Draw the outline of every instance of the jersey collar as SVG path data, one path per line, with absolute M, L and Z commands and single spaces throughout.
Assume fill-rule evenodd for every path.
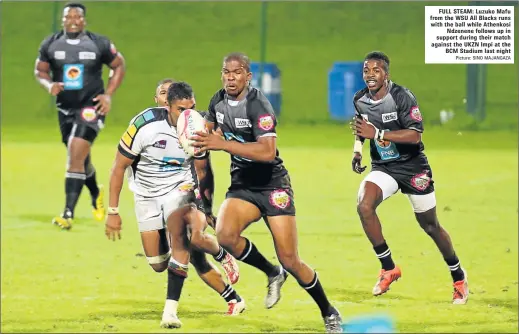
M 368 92 L 366 94 L 366 96 L 369 102 L 374 103 L 380 103 L 387 98 L 390 94 L 390 92 L 393 86 L 393 82 L 390 80 L 388 81 L 387 92 L 385 96 L 378 100 L 372 100 L 371 98 L 371 94 L 369 93 L 369 89 Z

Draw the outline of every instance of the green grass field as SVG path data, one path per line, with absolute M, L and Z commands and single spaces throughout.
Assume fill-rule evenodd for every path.
M 518 313 L 517 133 L 458 133 L 433 129 L 425 133 L 426 150 L 434 171 L 440 220 L 450 233 L 463 264 L 468 271 L 471 290 L 470 302 L 464 306 L 451 306 L 451 282 L 448 270 L 435 246 L 418 227 L 406 198 L 400 194 L 388 200 L 379 210 L 387 239 L 395 259 L 403 269 L 403 277 L 385 296 L 374 298 L 370 293 L 380 267 L 358 221 L 355 206 L 357 189 L 362 177 L 350 172 L 351 138 L 343 126 L 283 126 L 279 128 L 281 153 L 291 174 L 296 195 L 301 257 L 317 269 L 330 298 L 345 318 L 366 313 L 383 313 L 393 315 L 399 332 L 518 332 Z M 51 218 L 60 212 L 64 203 L 63 177 L 65 169 L 65 151 L 59 142 L 57 127 L 40 128 L 4 127 L 2 131 L 1 264 L 1 332 L 165 332 L 159 326 L 165 295 L 166 275 L 153 272 L 144 259 L 134 215 L 131 193 L 125 186 L 121 203 L 123 222 L 123 239 L 114 243 L 105 238 L 103 224 L 92 221 L 86 189 L 78 204 L 76 224 L 70 232 L 62 231 L 50 224 Z M 267 289 L 264 275 L 242 264 L 240 281 L 235 287 L 247 301 L 248 311 L 233 319 L 222 316 L 226 306 L 219 296 L 204 285 L 192 269 L 184 288 L 179 314 L 184 323 L 181 332 L 321 332 L 323 327 L 317 308 L 292 277 L 283 288 L 281 302 L 272 310 L 264 310 L 263 299 Z M 124 130 L 124 124 L 110 125 L 95 144 L 93 155 L 100 181 L 106 185 L 119 134 Z M 228 157 L 221 153 L 213 156 L 217 184 L 216 209 L 221 201 L 228 183 Z M 266 226 L 257 223 L 244 233 L 270 258 L 274 258 L 272 242 Z
M 465 113 L 466 65 L 424 65 L 424 2 L 318 2 L 269 2 L 267 36 L 267 61 L 276 63 L 282 71 L 283 106 L 280 121 L 279 147 L 291 175 L 296 195 L 301 256 L 318 270 L 322 283 L 344 318 L 367 313 L 385 313 L 394 316 L 398 332 L 518 332 L 518 307 L 518 192 L 517 129 L 519 52 L 515 51 L 515 65 L 487 65 L 487 119 L 479 125 Z M 56 115 L 49 103 L 49 96 L 34 82 L 32 69 L 40 41 L 52 31 L 53 2 L 2 2 L 1 163 L 1 272 L 1 332 L 157 332 L 165 297 L 166 275 L 153 272 L 142 255 L 131 194 L 125 185 L 121 205 L 124 224 L 122 241 L 114 243 L 105 239 L 103 223 L 93 222 L 86 190 L 78 203 L 76 224 L 70 232 L 61 231 L 49 223 L 64 206 L 65 148 L 60 144 Z M 360 60 L 371 50 L 382 50 L 390 55 L 392 79 L 410 88 L 417 96 L 426 123 L 426 151 L 434 171 L 440 220 L 451 234 L 463 264 L 468 271 L 472 292 L 468 306 L 451 306 L 451 282 L 448 269 L 434 245 L 416 223 L 407 199 L 399 193 L 379 209 L 388 243 L 404 275 L 388 294 L 376 299 L 370 295 L 380 266 L 356 216 L 356 192 L 362 177 L 353 173 L 350 166 L 352 139 L 344 125 L 330 124 L 327 103 L 327 74 L 334 61 Z M 152 103 L 151 93 L 157 81 L 167 76 L 190 82 L 196 90 L 197 105 L 206 109 L 208 100 L 219 86 L 219 68 L 223 56 L 230 51 L 244 51 L 257 61 L 260 55 L 260 4 L 256 2 L 174 2 L 88 2 L 88 29 L 111 37 L 127 60 L 127 77 L 116 95 L 107 127 L 94 146 L 93 157 L 100 181 L 106 185 L 117 142 L 132 116 Z M 238 318 L 224 318 L 225 303 L 191 271 L 181 301 L 180 314 L 186 332 L 315 332 L 324 329 L 316 306 L 291 277 L 284 287 L 282 301 L 272 310 L 264 310 L 263 303 L 267 282 L 262 274 L 242 264 L 242 278 L 235 288 L 247 300 L 248 310 Z M 229 180 L 227 155 L 214 154 L 217 188 L 215 208 L 221 203 Z M 246 233 L 268 257 L 275 258 L 271 238 L 264 223 L 256 223 Z M 441 108 L 454 110 L 456 117 L 444 127 L 436 126 Z M 460 2 L 430 2 L 429 5 L 464 5 Z M 488 131 L 467 132 L 468 128 Z

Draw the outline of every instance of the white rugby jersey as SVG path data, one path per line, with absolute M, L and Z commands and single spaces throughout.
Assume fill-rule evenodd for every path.
M 132 119 L 128 128 L 121 138 L 119 145 L 119 152 L 130 159 L 134 159 L 134 163 L 126 170 L 130 189 L 137 195 L 145 197 L 157 197 L 162 196 L 177 188 L 188 191 L 194 187 L 194 181 L 191 167 L 193 158 L 186 155 L 179 142 L 176 130 L 169 122 L 167 109 L 163 107 L 155 107 L 144 110 Z

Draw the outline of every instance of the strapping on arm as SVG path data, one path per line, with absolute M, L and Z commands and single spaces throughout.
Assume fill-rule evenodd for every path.
M 363 144 L 364 142 L 364 138 L 358 137 L 360 136 L 355 136 L 355 140 L 354 144 L 353 153 L 358 153 L 362 155 Z

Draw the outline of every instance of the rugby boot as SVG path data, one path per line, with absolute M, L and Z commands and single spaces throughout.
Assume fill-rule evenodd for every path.
M 374 296 L 382 295 L 384 293 L 388 291 L 391 284 L 396 281 L 401 277 L 401 271 L 399 267 L 395 265 L 395 268 L 391 270 L 387 270 L 381 269 L 377 282 L 374 287 L 372 292 Z
M 228 253 L 227 254 L 221 262 L 221 264 L 223 268 L 230 283 L 233 285 L 237 283 L 239 279 L 240 274 L 239 269 L 239 267 L 234 257 Z
M 453 301 L 452 303 L 456 305 L 462 305 L 467 303 L 469 296 L 468 280 L 466 271 L 462 268 L 462 270 L 464 274 L 464 279 L 453 283 L 454 290 L 453 295 Z
M 73 221 L 72 215 L 70 211 L 66 210 L 62 215 L 54 217 L 52 221 L 52 224 L 59 226 L 61 229 L 68 230 L 72 227 Z
M 243 312 L 246 308 L 245 302 L 243 297 L 239 303 L 236 299 L 234 299 L 228 302 L 228 310 L 226 313 L 226 315 L 233 316 L 238 315 Z
M 104 189 L 103 185 L 98 185 L 99 191 L 98 196 L 94 199 L 93 197 L 92 200 L 92 205 L 93 207 L 92 212 L 95 219 L 95 220 L 100 221 L 104 221 L 105 217 L 104 196 Z
M 280 291 L 282 286 L 285 282 L 287 277 L 288 277 L 288 273 L 284 270 L 282 266 L 278 266 L 279 270 L 279 274 L 275 276 L 268 278 L 268 287 L 267 285 L 268 290 L 267 295 L 265 299 L 265 307 L 268 309 L 272 308 L 279 301 L 281 297 Z
M 342 319 L 340 314 L 337 310 L 337 314 L 333 314 L 329 316 L 324 317 L 324 320 L 326 333 L 341 333 L 343 332 L 342 325 Z
M 164 312 L 162 316 L 162 321 L 161 319 L 160 327 L 165 328 L 179 328 L 182 326 L 182 322 L 181 322 L 176 314 L 172 312 Z

